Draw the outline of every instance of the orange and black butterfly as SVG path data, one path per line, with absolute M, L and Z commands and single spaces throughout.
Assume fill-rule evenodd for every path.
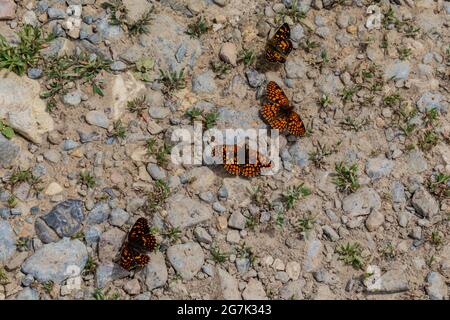
M 306 128 L 300 116 L 293 110 L 293 106 L 290 105 L 288 99 L 282 89 L 275 82 L 271 81 L 267 84 L 266 96 L 270 103 L 264 104 L 261 113 L 263 118 L 273 129 L 277 129 L 281 131 L 286 131 L 292 135 L 301 136 L 306 133 Z
M 127 270 L 130 270 L 136 267 L 142 267 L 146 265 L 150 259 L 146 252 L 155 250 L 157 245 L 155 237 L 150 233 L 149 225 L 147 219 L 140 217 L 136 222 L 131 229 L 128 235 L 128 239 L 127 240 L 122 247 L 120 259 L 120 266 Z
M 256 151 L 249 149 L 247 145 L 245 147 L 245 159 L 244 163 L 239 163 L 239 159 L 238 146 L 236 145 L 222 145 L 223 165 L 225 170 L 234 175 L 238 175 L 246 177 L 253 177 L 261 175 L 261 168 L 271 168 L 272 166 L 271 162 Z
M 290 39 L 290 28 L 288 24 L 284 23 L 276 32 L 273 36 L 268 42 L 266 46 L 265 55 L 267 61 L 272 62 L 285 63 L 288 55 L 292 50 L 293 46 Z

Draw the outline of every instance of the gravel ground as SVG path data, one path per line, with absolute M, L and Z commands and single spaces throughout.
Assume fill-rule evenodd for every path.
M 0 0 L 0 299 L 447 299 L 450 273 L 450 121 L 449 117 L 450 59 L 450 2 L 441 0 L 341 0 L 158 0 L 42 0 Z M 268 80 L 278 82 L 305 123 L 308 133 L 302 137 L 280 136 L 281 170 L 274 175 L 249 178 L 233 177 L 219 166 L 176 165 L 170 161 L 170 138 L 174 129 L 189 128 L 194 117 L 210 127 L 266 127 L 258 114 Z M 145 267 L 129 271 L 120 268 L 116 262 L 127 233 L 138 217 L 147 217 L 159 245 Z M 284 21 L 290 25 L 293 48 L 285 64 L 269 65 L 262 59 L 267 40 Z

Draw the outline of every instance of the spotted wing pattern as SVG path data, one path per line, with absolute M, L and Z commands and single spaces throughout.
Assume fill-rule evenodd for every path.
M 143 218 L 139 218 L 130 230 L 127 241 L 124 244 L 121 251 L 120 261 L 120 265 L 126 270 L 130 270 L 136 267 L 143 267 L 148 263 L 150 259 L 146 253 L 147 251 L 151 251 L 155 250 L 157 244 L 154 236 L 149 233 L 149 227 L 147 219 Z
M 292 50 L 293 46 L 290 39 L 290 28 L 288 24 L 284 23 L 276 32 L 272 38 L 267 42 L 265 54 L 267 61 L 272 62 L 285 63 L 287 57 Z
M 223 157 L 224 169 L 228 172 L 234 175 L 240 175 L 246 177 L 253 177 L 261 175 L 261 168 L 270 168 L 272 163 L 260 155 L 257 151 L 250 151 L 246 148 L 245 163 L 241 164 L 238 159 L 238 149 L 236 145 L 233 146 L 223 146 Z M 255 163 L 250 163 L 250 152 L 254 152 L 254 154 L 256 159 Z

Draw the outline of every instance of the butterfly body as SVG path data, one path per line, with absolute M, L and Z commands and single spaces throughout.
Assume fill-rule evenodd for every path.
M 285 131 L 293 135 L 300 136 L 304 135 L 306 133 L 306 129 L 300 116 L 293 110 L 293 106 L 290 104 L 288 99 L 282 89 L 274 81 L 270 81 L 267 86 L 266 92 L 266 96 L 269 101 L 269 103 L 264 104 L 261 114 L 264 120 L 269 124 L 271 128 L 280 130 L 281 131 Z
M 150 259 L 146 253 L 146 252 L 155 250 L 156 246 L 156 240 L 154 236 L 150 232 L 149 225 L 147 219 L 143 218 L 139 218 L 133 226 L 130 231 L 127 239 L 124 243 L 122 247 L 120 259 L 120 266 L 127 270 L 130 270 L 136 267 L 143 267 L 148 263 Z
M 288 24 L 284 23 L 275 33 L 272 38 L 268 40 L 266 47 L 265 54 L 266 60 L 273 63 L 285 63 L 287 58 L 293 47 L 292 43 L 290 39 L 290 28 Z

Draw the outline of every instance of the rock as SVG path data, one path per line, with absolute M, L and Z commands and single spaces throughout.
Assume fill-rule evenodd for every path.
M 303 27 L 299 24 L 296 24 L 291 30 L 291 37 L 292 41 L 296 42 L 300 42 L 305 36 Z
M 428 168 L 428 164 L 421 151 L 417 150 L 412 150 L 409 154 L 406 161 L 411 173 L 421 173 L 427 170 Z
M 245 73 L 246 77 L 249 84 L 252 88 L 256 88 L 262 85 L 264 82 L 266 78 L 264 74 L 259 73 L 257 70 L 253 69 L 249 69 L 245 71 Z
M 60 193 L 64 190 L 59 184 L 55 182 L 51 182 L 48 186 L 44 192 L 44 194 L 48 196 L 52 196 L 56 195 Z
M 191 280 L 200 270 L 204 262 L 204 256 L 201 246 L 194 242 L 190 242 L 186 243 L 172 246 L 167 249 L 167 257 L 170 262 L 175 270 L 181 275 L 183 279 L 187 280 Z
M 389 175 L 392 170 L 394 166 L 394 165 L 393 161 L 387 159 L 383 156 L 384 157 L 373 158 L 369 159 L 366 161 L 365 170 L 367 174 L 372 180 L 376 180 L 381 178 L 381 177 Z
M 252 278 L 248 282 L 246 287 L 242 294 L 242 296 L 244 300 L 266 300 L 268 299 L 265 291 L 263 286 L 261 282 L 257 280 Z
M 334 242 L 339 240 L 340 237 L 339 236 L 337 232 L 330 226 L 326 226 L 328 225 L 322 227 L 323 232 L 330 240 Z
M 224 43 L 220 49 L 219 56 L 223 61 L 230 64 L 235 67 L 236 65 L 237 67 L 237 49 L 235 44 L 230 42 L 226 42 L 228 43 Z
M 66 54 L 69 55 L 73 53 L 75 49 L 75 47 L 73 43 L 69 40 L 63 37 L 59 37 L 49 42 L 48 46 L 40 51 L 43 56 L 48 58 L 49 57 L 58 56 L 58 57 L 62 56 Z
M 109 206 L 106 202 L 100 202 L 95 204 L 94 208 L 90 211 L 87 217 L 87 224 L 91 225 L 94 224 L 100 224 L 106 221 L 108 218 L 111 212 L 111 210 Z
M 0 264 L 6 264 L 13 255 L 16 249 L 16 240 L 15 235 L 8 221 L 0 221 Z
M 289 79 L 301 79 L 305 77 L 306 71 L 306 66 L 303 60 L 299 57 L 295 57 L 287 60 L 285 64 L 286 77 Z
M 165 262 L 164 255 L 160 252 L 155 252 L 150 254 L 150 261 L 144 268 L 141 272 L 148 290 L 150 291 L 156 288 L 159 288 L 165 285 L 168 279 L 168 275 L 167 268 Z
M 439 93 L 427 92 L 426 91 L 420 98 L 417 102 L 417 106 L 420 112 L 424 112 L 428 111 L 432 109 L 436 109 L 440 111 L 447 111 L 448 109 L 448 104 L 445 100 L 445 97 Z
M 213 0 L 214 3 L 221 7 L 225 7 L 229 2 L 229 0 Z
M 211 71 L 207 71 L 197 75 L 192 76 L 192 91 L 195 93 L 214 93 L 218 90 L 217 89 L 215 82 L 215 74 Z
M 58 8 L 50 7 L 47 11 L 48 16 L 50 20 L 57 19 L 64 19 L 66 16 L 66 14 L 64 10 Z
M 220 288 L 219 295 L 221 299 L 228 300 L 239 300 L 241 299 L 241 295 L 238 288 L 238 282 L 235 278 L 222 268 L 218 268 L 217 271 L 218 276 L 220 284 Z
M 126 236 L 125 232 L 117 228 L 113 228 L 103 233 L 100 237 L 98 248 L 100 261 L 105 263 L 114 260 L 120 249 Z
M 127 277 L 130 273 L 118 265 L 111 262 L 107 262 L 99 265 L 96 269 L 95 282 L 96 288 L 103 289 L 109 283 L 115 280 Z
M 448 291 L 446 283 L 445 278 L 437 272 L 432 271 L 427 275 L 426 282 L 427 280 L 426 287 L 426 291 L 429 296 L 431 300 L 448 300 Z
M 138 280 L 136 279 L 131 279 L 125 283 L 124 288 L 123 286 L 124 291 L 130 295 L 136 295 L 140 293 L 141 288 Z
M 65 139 L 63 143 L 62 148 L 65 151 L 69 151 L 74 149 L 80 146 L 80 144 L 70 139 Z
M 149 115 L 154 119 L 163 119 L 167 117 L 171 112 L 169 108 L 154 106 L 150 106 L 149 111 Z
M 439 210 L 439 204 L 429 192 L 425 188 L 421 187 L 420 189 L 415 192 L 412 198 L 412 205 L 421 216 L 429 219 L 438 214 Z
M 39 83 L 35 80 L 19 76 L 12 72 L 5 70 L 1 70 L 0 73 L 1 82 L 0 83 L 0 118 L 6 120 L 10 127 L 34 143 L 39 144 L 42 142 L 42 134 L 53 130 L 54 124 L 53 120 L 50 115 L 46 112 L 46 104 L 40 97 L 41 89 Z
M 13 141 L 6 139 L 0 132 L 0 163 L 4 166 L 9 166 L 13 164 L 19 155 L 21 150 L 20 146 L 13 142 Z
M 301 280 L 296 280 L 298 281 L 291 281 L 286 284 L 282 287 L 280 288 L 279 293 L 281 299 L 286 300 L 301 300 L 303 297 L 302 293 L 302 289 L 305 283 Z
M 129 215 L 125 210 L 118 208 L 116 208 L 112 210 L 110 216 L 110 221 L 111 225 L 119 227 L 123 226 L 128 220 L 129 219 Z
M 211 218 L 212 213 L 209 207 L 200 201 L 189 198 L 182 194 L 175 194 L 168 199 L 168 216 L 167 218 L 170 224 L 174 227 L 178 227 L 183 229 L 188 228 L 207 221 Z
M 381 206 L 381 199 L 377 192 L 373 188 L 364 187 L 359 189 L 354 193 L 347 196 L 343 200 L 343 209 L 345 213 L 353 217 L 364 215 L 369 215 L 373 211 L 377 211 Z
M 365 224 L 369 232 L 376 231 L 384 222 L 384 215 L 382 212 L 378 211 L 374 211 L 372 212 L 371 212 L 365 222 Z
M 367 288 L 367 291 L 371 293 L 394 293 L 401 292 L 409 290 L 409 286 L 407 278 L 406 273 L 400 270 L 390 270 L 381 276 L 381 271 L 379 267 L 375 266 L 368 266 L 367 270 L 367 274 L 371 274 L 364 282 Z
M 396 80 L 407 80 L 409 75 L 410 69 L 410 65 L 408 61 L 402 61 L 397 59 L 386 67 L 384 73 L 385 80 L 386 79 L 390 79 L 392 78 Z
M 236 229 L 241 230 L 245 229 L 246 223 L 246 218 L 239 212 L 237 211 L 232 214 L 231 215 L 228 221 L 228 226 Z
M 249 181 L 241 178 L 235 177 L 237 178 L 223 178 L 223 186 L 228 192 L 228 199 L 231 203 L 231 201 L 235 204 L 240 207 L 247 207 L 251 203 L 252 191 L 252 186 Z
M 394 205 L 394 209 L 395 209 L 395 205 L 399 205 L 401 206 L 405 204 L 406 203 L 406 199 L 405 192 L 403 184 L 399 181 L 394 181 L 391 186 L 391 189 L 392 201 Z
M 84 238 L 86 242 L 87 245 L 96 244 L 98 241 L 102 232 L 102 230 L 97 226 L 88 226 L 84 231 Z
M 216 180 L 216 176 L 212 170 L 207 167 L 203 166 L 194 168 L 188 172 L 186 176 L 190 182 L 190 186 L 194 191 L 199 192 L 205 192 L 210 190 Z
M 235 263 L 237 271 L 242 274 L 246 272 L 250 269 L 250 260 L 247 258 L 236 258 Z
M 38 68 L 30 68 L 27 70 L 27 74 L 29 78 L 34 79 L 39 79 L 42 75 L 43 72 L 42 69 Z
M 17 294 L 14 299 L 17 300 L 39 300 L 39 293 L 34 289 L 28 287 L 26 288 L 25 288 L 19 292 Z M 1 6 L 1 2 L 0 4 Z
M 70 106 L 76 106 L 80 104 L 81 102 L 81 92 L 77 90 L 77 91 L 70 92 L 64 95 L 63 98 L 63 103 Z
M 26 274 L 30 274 L 41 283 L 52 281 L 57 284 L 59 284 L 70 276 L 74 269 L 78 274 L 83 270 L 88 258 L 88 254 L 86 248 L 82 242 L 78 240 L 72 240 L 65 238 L 58 242 L 44 245 L 39 249 L 22 264 L 22 271 Z
M 87 123 L 106 129 L 109 127 L 109 121 L 107 117 L 103 112 L 95 111 L 89 111 L 86 115 L 86 119 Z
M 286 272 L 290 279 L 295 280 L 296 280 L 299 278 L 301 270 L 300 264 L 299 263 L 294 261 L 291 261 L 286 264 Z
M 45 159 L 49 161 L 50 162 L 55 163 L 59 163 L 61 159 L 61 154 L 57 151 L 53 149 L 48 149 L 50 150 L 45 151 L 43 155 Z
M 208 243 L 206 244 L 212 243 L 212 238 L 210 234 L 204 228 L 200 227 L 196 227 L 194 231 L 194 234 L 196 238 L 199 242 Z
M 36 234 L 40 240 L 44 243 L 49 243 L 58 241 L 59 239 L 58 235 L 41 219 L 39 217 L 35 222 L 35 230 Z
M 240 236 L 239 231 L 235 230 L 229 230 L 226 237 L 226 241 L 232 244 L 238 244 L 240 241 Z
M 96 27 L 97 33 L 92 35 L 98 37 L 98 41 L 91 41 L 95 44 L 99 44 L 102 40 L 108 40 L 113 41 L 121 39 L 124 35 L 124 33 L 120 25 L 113 25 L 109 23 L 109 18 L 108 20 L 107 16 L 96 21 Z
M 322 259 L 322 253 L 323 247 L 322 243 L 318 240 L 310 240 L 306 242 L 306 254 L 305 258 L 303 262 L 303 267 L 306 272 L 312 272 L 318 269 L 320 266 Z
M 0 20 L 11 20 L 15 18 L 16 5 L 13 0 L 0 0 Z
M 42 218 L 50 228 L 51 227 L 60 237 L 70 237 L 81 229 L 81 224 L 84 219 L 84 214 L 83 205 L 82 201 L 78 200 L 66 200 L 53 207 L 53 209 Z
M 125 71 L 127 69 L 127 65 L 123 62 L 119 60 L 120 61 L 114 61 L 111 65 L 110 67 L 112 71 Z
M 101 106 L 108 106 L 111 110 L 111 117 L 112 121 L 118 121 L 127 109 L 127 103 L 132 100 L 142 95 L 145 90 L 145 84 L 141 81 L 136 80 L 131 72 L 126 72 L 117 75 L 107 74 L 104 78 L 105 83 L 109 83 L 107 87 L 104 91 L 104 97 L 97 95 L 94 96 L 89 99 L 88 104 L 94 107 Z M 105 128 L 105 126 L 88 122 L 89 123 Z M 107 122 L 103 120 L 101 124 L 105 124 Z
M 161 180 L 165 179 L 167 175 L 166 171 L 156 164 L 150 163 L 147 166 L 147 170 L 151 177 L 155 180 Z

